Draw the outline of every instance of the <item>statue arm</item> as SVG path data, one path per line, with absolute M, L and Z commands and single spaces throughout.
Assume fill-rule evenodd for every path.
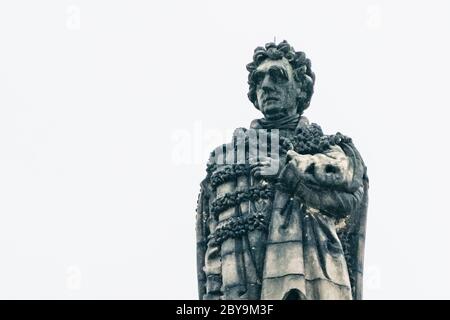
M 280 175 L 281 182 L 291 190 L 309 206 L 318 209 L 325 214 L 341 218 L 347 216 L 360 205 L 364 194 L 363 179 L 364 166 L 357 154 L 357 152 L 352 145 L 339 146 L 335 145 L 326 153 L 311 155 L 305 155 L 299 154 L 294 151 L 289 151 L 288 156 L 290 160 L 283 170 Z
M 318 209 L 325 214 L 339 218 L 345 217 L 353 211 L 360 205 L 364 192 L 362 186 L 354 192 L 350 192 L 334 190 L 314 190 L 304 183 L 300 182 L 296 189 L 296 194 L 305 201 L 306 204 L 314 208 Z
M 210 212 L 209 208 L 211 199 L 210 192 L 210 186 L 206 178 L 201 185 L 201 190 L 198 201 L 197 210 L 197 222 L 196 226 L 197 232 L 197 265 L 199 298 L 202 300 L 212 300 L 219 299 L 221 295 L 221 286 L 222 282 L 221 277 L 221 264 L 220 247 L 209 235 L 213 233 L 217 224 L 215 217 Z
M 206 290 L 205 295 L 202 299 L 209 300 L 219 300 L 222 294 L 221 289 L 222 284 L 221 267 L 221 261 L 220 248 L 212 239 L 208 243 L 205 256 L 205 263 L 204 270 L 206 278 Z

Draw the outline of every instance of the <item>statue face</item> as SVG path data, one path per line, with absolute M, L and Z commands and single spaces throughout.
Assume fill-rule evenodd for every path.
M 290 64 L 285 58 L 278 60 L 266 60 L 258 66 L 253 75 L 253 80 L 256 84 L 256 91 L 257 101 L 260 111 L 264 114 L 265 118 L 273 120 L 288 115 L 292 115 L 296 114 L 297 110 L 296 100 L 297 96 L 297 84 L 294 78 L 292 66 Z

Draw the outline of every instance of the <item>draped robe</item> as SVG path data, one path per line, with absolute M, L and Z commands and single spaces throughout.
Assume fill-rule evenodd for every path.
M 363 257 L 368 181 L 364 164 L 358 152 L 352 143 L 347 141 L 331 146 L 326 152 L 315 154 L 300 154 L 290 150 L 290 161 L 283 167 L 282 174 L 287 185 L 280 187 L 273 179 L 254 179 L 244 174 L 234 174 L 233 178 L 216 183 L 219 175 L 225 176 L 237 168 L 230 165 L 216 166 L 202 183 L 197 212 L 197 252 L 199 299 L 361 299 Z M 280 125 L 280 136 L 292 138 L 298 128 L 310 125 L 306 117 L 300 117 L 292 127 L 292 120 Z M 256 119 L 250 127 L 254 129 L 266 128 L 268 124 Z

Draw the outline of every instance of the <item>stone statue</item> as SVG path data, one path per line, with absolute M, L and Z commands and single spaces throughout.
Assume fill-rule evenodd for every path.
M 315 80 L 310 61 L 303 52 L 297 52 L 284 40 L 280 44 L 270 43 L 255 49 L 252 63 L 247 65 L 249 90 L 248 98 L 265 117 L 251 121 L 250 129 L 236 129 L 230 142 L 214 149 L 208 162 L 206 178 L 202 181 L 197 210 L 197 254 L 199 299 L 361 299 L 365 230 L 368 199 L 368 180 L 365 165 L 351 139 L 341 134 L 325 135 L 317 124 L 311 123 L 302 115 L 310 104 Z

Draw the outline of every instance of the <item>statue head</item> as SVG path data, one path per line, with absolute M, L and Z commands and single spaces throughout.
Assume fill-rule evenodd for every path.
M 269 43 L 262 47 L 257 47 L 254 52 L 253 61 L 247 65 L 249 90 L 248 97 L 255 107 L 263 113 L 266 119 L 277 119 L 287 115 L 302 114 L 304 110 L 308 107 L 312 96 L 315 76 L 311 69 L 311 63 L 303 52 L 297 52 L 292 48 L 286 40 L 277 45 L 274 43 Z

